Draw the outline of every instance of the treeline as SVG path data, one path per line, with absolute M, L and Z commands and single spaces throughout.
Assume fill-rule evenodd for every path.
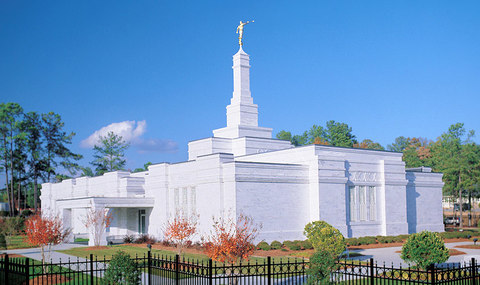
M 0 103 L 0 171 L 4 174 L 6 185 L 4 191 L 10 210 L 10 215 L 14 215 L 15 209 L 31 207 L 38 208 L 39 184 L 44 182 L 59 181 L 63 179 L 65 172 L 74 175 L 81 168 L 77 163 L 83 156 L 74 153 L 68 148 L 75 133 L 67 133 L 64 129 L 64 123 L 59 115 L 53 112 L 46 113 L 26 112 L 18 103 Z M 34 197 L 26 197 L 29 192 Z
M 445 184 L 443 188 L 444 195 L 448 195 L 455 198 L 462 197 L 480 197 L 480 146 L 473 141 L 474 130 L 467 131 L 462 123 L 457 123 L 450 126 L 448 130 L 434 140 L 419 137 L 415 138 L 401 136 L 397 137 L 393 143 L 387 146 L 386 150 L 399 152 L 403 152 L 403 160 L 408 168 L 424 166 L 431 167 L 433 171 L 443 173 L 443 180 Z M 315 125 L 300 135 L 293 135 L 288 131 L 283 130 L 276 134 L 277 139 L 288 140 L 296 146 L 314 144 L 371 149 L 385 150 L 382 145 L 369 139 L 365 139 L 359 142 L 348 125 L 340 122 L 328 121 L 324 127 Z

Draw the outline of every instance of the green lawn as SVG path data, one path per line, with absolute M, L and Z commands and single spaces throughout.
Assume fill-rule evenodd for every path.
M 79 247 L 66 250 L 62 250 L 58 252 L 60 252 L 84 258 L 89 258 L 91 253 L 99 259 L 103 259 L 105 257 L 108 261 L 115 252 L 122 250 L 126 252 L 132 257 L 136 256 L 141 257 L 146 256 L 149 249 L 145 247 L 141 247 L 126 245 L 114 245 L 107 248 L 94 249 L 90 247 Z M 195 254 L 185 253 L 181 258 L 198 260 L 200 262 L 206 262 L 210 259 L 206 255 L 202 254 Z M 164 257 L 170 258 L 174 258 L 176 254 L 176 251 L 172 249 L 171 251 L 152 249 L 152 255 L 160 255 Z M 282 256 L 280 257 L 275 257 L 274 260 L 279 261 L 285 262 L 288 260 L 294 261 L 296 257 L 288 256 Z M 252 262 L 259 262 L 263 263 L 266 259 L 266 257 L 251 257 L 250 260 Z M 85 250 L 89 248 L 89 250 Z

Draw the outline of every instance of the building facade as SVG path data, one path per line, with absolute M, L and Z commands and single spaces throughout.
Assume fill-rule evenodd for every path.
M 212 217 L 244 214 L 252 217 L 255 222 L 263 225 L 256 240 L 261 241 L 304 239 L 303 232 L 304 226 L 311 221 L 324 220 L 338 229 L 347 237 L 407 234 L 423 230 L 443 231 L 442 200 L 442 173 L 432 173 L 430 168 L 405 169 L 401 153 L 373 150 L 314 145 L 295 147 L 289 142 L 272 138 L 272 129 L 258 126 L 258 106 L 254 104 L 250 91 L 250 57 L 241 48 L 233 57 L 234 89 L 231 103 L 227 107 L 227 126 L 213 131 L 213 137 L 192 141 L 188 145 L 188 161 L 177 163 L 162 163 L 149 166 L 148 171 L 137 173 L 120 171 L 108 173 L 98 177 L 84 177 L 66 180 L 59 183 L 46 183 L 42 185 L 41 203 L 44 213 L 55 213 L 61 216 L 66 226 L 71 227 L 74 234 L 88 234 L 83 221 L 88 208 L 108 208 L 114 217 L 105 237 L 116 238 L 129 234 L 147 233 L 161 239 L 166 222 L 178 214 L 199 216 L 199 232 L 208 233 L 212 225 Z

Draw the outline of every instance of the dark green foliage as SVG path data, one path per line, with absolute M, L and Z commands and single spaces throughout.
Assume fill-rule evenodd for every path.
M 401 253 L 401 258 L 405 261 L 409 263 L 413 262 L 420 268 L 424 269 L 436 263 L 444 263 L 449 257 L 449 250 L 445 246 L 444 241 L 438 233 L 426 231 L 422 231 L 422 232 L 410 235 L 405 244 L 403 245 Z
M 440 233 L 440 236 L 445 239 L 462 238 L 468 238 L 472 236 L 478 236 L 478 232 L 466 231 L 461 231 L 463 232 L 457 231 L 453 232 L 444 232 Z
M 270 245 L 272 249 L 281 249 L 282 247 L 282 243 L 281 243 L 278 241 L 272 241 Z
M 396 238 L 393 236 L 377 236 L 377 238 L 376 238 L 378 242 L 379 243 L 383 244 L 388 243 L 392 243 L 396 242 Z
M 0 249 L 7 249 L 7 244 L 5 236 L 3 233 L 0 233 Z
M 265 251 L 271 250 L 271 247 L 267 242 L 263 241 L 259 243 L 258 243 L 256 248 L 260 250 L 267 250 Z
M 23 210 L 21 213 L 21 217 L 26 218 L 33 214 L 34 213 L 30 210 L 26 209 L 27 210 Z
M 303 240 L 305 241 L 300 241 L 300 243 L 301 247 L 305 250 L 313 249 L 313 246 L 311 242 L 307 240 Z
M 288 241 L 284 241 L 283 245 L 289 249 L 291 250 L 298 251 L 296 250 L 301 250 L 301 245 L 294 241 L 292 241 L 286 240 Z
M 16 235 L 22 233 L 24 230 L 24 224 L 25 220 L 23 217 L 17 216 L 19 217 L 8 217 L 4 218 L 3 224 L 2 227 L 2 232 L 6 235 L 10 236 L 12 235 Z
M 129 145 L 127 142 L 125 142 L 122 136 L 118 135 L 113 132 L 109 132 L 106 136 L 101 136 L 99 144 L 94 146 L 94 161 L 91 162 L 92 165 L 96 167 L 97 176 L 110 171 L 124 170 L 123 169 L 126 163 L 126 159 L 124 158 L 124 154 Z
M 345 240 L 348 245 L 351 246 L 355 246 L 360 245 L 360 244 L 357 238 L 349 238 Z
M 367 236 L 363 237 L 359 237 L 358 240 L 359 244 L 361 245 L 376 244 L 376 237 L 370 236 Z
M 106 284 L 127 285 L 133 285 L 140 284 L 140 272 L 137 268 L 136 263 L 132 260 L 128 254 L 122 251 L 119 251 L 113 255 L 111 261 L 110 261 L 104 276 L 104 280 Z
M 308 277 L 309 275 L 308 284 L 321 284 L 330 283 L 330 278 L 331 272 L 337 270 L 339 266 L 337 262 L 336 263 L 337 257 L 334 255 L 332 255 L 332 252 L 328 250 L 322 250 L 320 249 L 313 254 L 310 258 L 310 266 L 307 272 Z
M 311 243 L 316 250 L 328 251 L 332 252 L 333 255 L 338 256 L 345 250 L 346 246 L 345 239 L 338 229 L 335 228 L 326 222 L 324 221 L 314 221 L 306 225 L 304 229 L 304 234 Z

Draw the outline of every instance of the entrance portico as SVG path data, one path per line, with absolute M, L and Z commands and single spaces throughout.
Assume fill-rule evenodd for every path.
M 104 235 L 101 239 L 100 245 L 107 245 L 107 240 L 121 240 L 126 235 L 138 235 L 148 233 L 149 217 L 154 204 L 154 198 L 134 197 L 86 197 L 82 198 L 58 199 L 55 205 L 62 217 L 64 226 L 72 229 L 72 234 L 69 239 L 69 242 L 73 242 L 74 236 L 83 235 L 88 235 L 89 239 L 89 245 L 94 245 L 94 233 L 85 227 L 85 219 L 89 209 L 107 209 L 112 216 L 112 221 L 110 225 L 106 230 Z

